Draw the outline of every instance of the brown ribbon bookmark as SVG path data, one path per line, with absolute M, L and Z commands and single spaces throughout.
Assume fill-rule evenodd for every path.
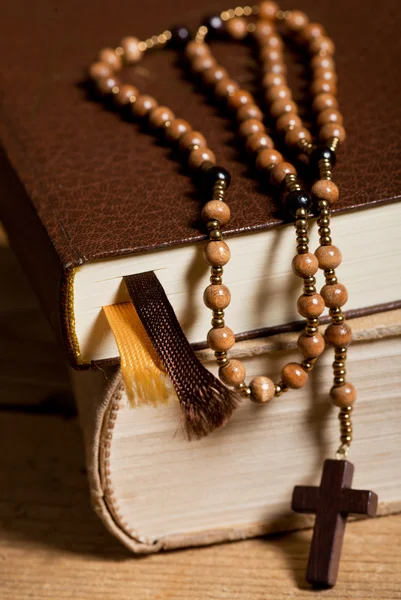
M 160 282 L 153 271 L 123 277 L 129 294 L 138 315 L 175 388 L 183 414 L 185 431 L 188 438 L 202 438 L 215 429 L 225 424 L 240 401 L 242 395 L 227 388 L 209 371 L 201 364 L 183 332 L 172 307 Z

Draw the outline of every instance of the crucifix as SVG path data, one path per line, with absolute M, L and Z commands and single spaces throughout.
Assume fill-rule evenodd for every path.
M 316 513 L 316 518 L 311 546 L 306 579 L 310 583 L 316 587 L 326 588 L 335 586 L 338 571 L 343 539 L 348 513 L 363 514 L 373 517 L 376 515 L 378 499 L 377 495 L 372 491 L 358 490 L 351 489 L 354 468 L 353 464 L 345 460 L 334 460 L 330 459 L 325 461 L 320 487 L 306 486 L 296 486 L 293 493 L 292 508 L 295 512 L 308 513 Z

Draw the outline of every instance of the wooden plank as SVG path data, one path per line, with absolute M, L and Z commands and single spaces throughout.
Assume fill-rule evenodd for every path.
M 134 598 L 145 600 L 276 600 L 316 597 L 304 580 L 311 536 L 311 530 L 282 536 L 137 558 L 130 554 L 111 537 L 91 510 L 88 495 L 81 438 L 77 420 L 52 416 L 0 413 L 0 476 L 2 484 L 0 491 L 0 587 L 2 600 L 51 599 L 78 598 L 82 600 L 126 600 Z M 337 587 L 318 595 L 334 599 L 357 598 L 384 600 L 401 598 L 401 515 L 348 524 Z

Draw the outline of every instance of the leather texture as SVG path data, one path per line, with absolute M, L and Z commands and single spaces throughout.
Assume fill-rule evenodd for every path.
M 0 201 L 0 216 L 11 233 L 11 241 L 34 282 L 50 320 L 57 328 L 60 312 L 60 292 L 69 269 L 87 262 L 206 239 L 199 214 L 204 198 L 170 149 L 137 125 L 123 120 L 118 114 L 93 100 L 84 81 L 86 69 L 101 47 L 117 45 L 121 37 L 130 34 L 143 39 L 177 22 L 194 26 L 205 14 L 217 12 L 231 4 L 220 0 L 208 5 L 198 0 L 152 0 L 139 4 L 121 0 L 117 5 L 103 0 L 83 2 L 47 0 L 3 2 L 0 26 L 0 139 L 5 151 L 2 169 L 4 181 L 16 175 L 21 189 L 20 200 L 16 203 L 3 184 L 6 194 Z M 401 87 L 398 75 L 401 42 L 399 33 L 401 17 L 397 0 L 388 0 L 380 11 L 372 0 L 332 1 L 297 0 L 295 8 L 304 9 L 312 20 L 321 22 L 336 44 L 339 97 L 348 137 L 344 147 L 339 150 L 335 178 L 342 194 L 336 212 L 397 200 L 401 191 L 401 161 L 399 138 L 401 115 Z M 157 99 L 204 133 L 220 164 L 231 170 L 233 181 L 227 197 L 233 217 L 225 232 L 227 237 L 280 225 L 279 202 L 274 190 L 260 185 L 246 155 L 239 152 L 232 122 L 186 79 L 183 70 L 177 65 L 173 51 L 154 51 L 136 68 L 125 69 L 123 77 Z M 217 58 L 245 88 L 258 86 L 251 51 L 240 44 L 214 44 Z M 309 100 L 305 94 L 303 66 L 296 56 L 294 65 L 290 59 L 290 79 L 297 100 L 303 102 L 307 121 Z M 30 238 L 36 239 L 35 260 L 31 256 Z M 42 229 L 40 235 L 28 231 L 28 226 Z

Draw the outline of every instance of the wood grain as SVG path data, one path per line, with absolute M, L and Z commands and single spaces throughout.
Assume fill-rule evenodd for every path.
M 0 587 L 2 600 L 22 600 L 35 598 L 94 600 L 102 599 L 125 600 L 135 598 L 147 600 L 275 600 L 316 597 L 304 580 L 311 536 L 311 531 L 210 547 L 135 558 L 108 534 L 93 513 L 89 504 L 80 431 L 76 420 L 53 416 L 1 413 L 0 418 L 0 476 L 2 483 L 0 491 Z M 401 515 L 348 524 L 337 586 L 332 590 L 319 593 L 319 597 L 338 599 L 351 598 L 384 600 L 401 598 Z

